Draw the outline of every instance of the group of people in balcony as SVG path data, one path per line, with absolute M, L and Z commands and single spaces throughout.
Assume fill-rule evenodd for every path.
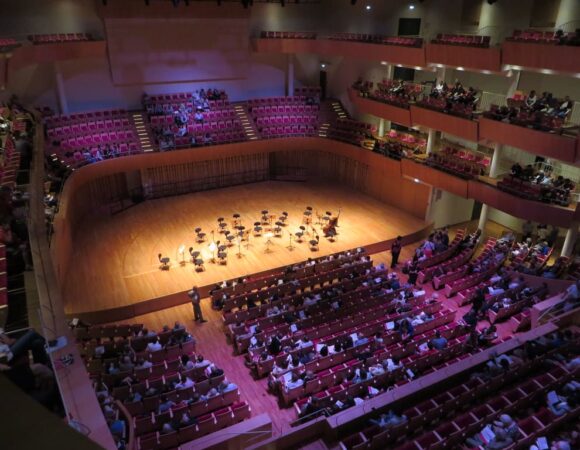
M 457 78 L 451 87 L 447 85 L 444 81 L 437 82 L 429 95 L 430 98 L 437 99 L 444 99 L 446 102 L 446 109 L 451 109 L 453 104 L 457 103 L 465 105 L 474 109 L 479 99 L 477 91 L 472 87 L 465 89 L 460 81 Z
M 568 95 L 561 99 L 555 98 L 551 92 L 544 92 L 539 97 L 534 89 L 527 96 L 523 97 L 518 96 L 507 100 L 507 105 L 499 107 L 493 104 L 489 112 L 484 113 L 486 117 L 505 122 L 533 128 L 542 131 L 560 131 L 563 124 L 571 114 L 574 104 Z
M 574 192 L 576 187 L 573 181 L 561 175 L 554 177 L 552 175 L 552 170 L 551 166 L 547 166 L 542 170 L 535 170 L 531 164 L 523 166 L 517 162 L 511 166 L 510 173 L 511 180 L 517 180 L 522 182 L 540 186 L 540 195 L 539 199 L 544 202 L 558 204 L 566 207 L 570 201 L 570 194 Z
M 569 96 L 566 95 L 563 100 L 559 100 L 553 97 L 553 94 L 549 92 L 543 92 L 540 98 L 538 97 L 535 90 L 532 90 L 525 99 L 522 108 L 532 112 L 538 112 L 563 119 L 566 119 L 573 107 L 573 103 Z

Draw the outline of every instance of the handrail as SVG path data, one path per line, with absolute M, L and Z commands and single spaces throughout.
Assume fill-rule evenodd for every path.
M 127 424 L 128 432 L 128 437 L 126 440 L 126 446 L 127 450 L 132 450 L 137 447 L 135 447 L 136 442 L 135 437 L 135 430 L 133 426 L 133 418 L 130 413 L 121 401 L 115 399 L 115 404 L 120 412 L 125 418 Z

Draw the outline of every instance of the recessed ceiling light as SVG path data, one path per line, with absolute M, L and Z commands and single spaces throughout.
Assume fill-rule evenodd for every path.
M 415 9 L 415 5 L 414 4 L 410 4 L 408 8 L 411 10 L 414 10 Z
M 366 5 L 365 9 L 368 11 L 370 11 L 372 9 L 371 5 Z
M 381 61 L 381 65 L 387 65 L 389 64 L 385 61 Z
M 458 69 L 456 70 L 460 71 L 464 71 L 464 68 L 460 66 L 456 68 Z

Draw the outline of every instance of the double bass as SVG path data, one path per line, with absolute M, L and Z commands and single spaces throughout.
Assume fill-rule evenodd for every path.
M 338 221 L 340 216 L 341 210 L 339 207 L 339 212 L 337 216 L 329 219 L 328 224 L 325 225 L 322 229 L 325 237 L 333 237 L 337 235 L 337 233 L 336 229 L 338 226 Z

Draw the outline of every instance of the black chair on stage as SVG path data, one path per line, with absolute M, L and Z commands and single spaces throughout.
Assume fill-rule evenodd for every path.
M 160 268 L 162 270 L 169 270 L 170 265 L 169 267 L 170 258 L 168 257 L 163 257 L 161 253 L 159 253 L 158 256 L 159 262 L 161 263 Z
M 313 239 L 309 241 L 309 247 L 311 251 L 318 251 L 319 249 L 319 242 L 317 239 Z
M 236 228 L 241 225 L 241 216 L 239 213 L 235 213 L 234 215 L 233 213 L 233 218 L 232 227 L 235 228 Z
M 194 260 L 195 268 L 196 272 L 201 272 L 205 271 L 205 269 L 204 262 L 202 258 L 198 258 Z
M 308 206 L 307 205 L 306 209 L 303 214 L 303 223 L 307 225 L 312 223 L 312 207 Z
M 227 246 L 225 245 L 219 245 L 218 250 L 218 255 L 217 253 L 218 259 L 218 263 L 222 265 L 226 265 L 227 263 Z
M 284 226 L 287 224 L 288 216 L 288 212 L 284 211 L 279 217 L 278 219 L 280 223 Z
M 262 210 L 261 213 L 262 215 L 261 220 L 261 224 L 268 224 L 270 223 L 270 219 L 268 213 L 270 212 L 267 210 Z
M 200 256 L 200 251 L 194 251 L 192 247 L 189 248 L 189 253 L 191 257 L 191 261 L 194 265 L 197 258 L 198 259 Z
M 231 233 L 228 231 L 226 231 L 226 235 L 227 245 L 231 247 L 232 246 L 234 245 L 234 242 L 236 238 L 236 235 Z
M 295 233 L 296 238 L 296 242 L 302 243 L 303 241 L 303 237 L 305 232 L 305 228 L 304 226 L 300 226 L 299 229 L 301 230 Z
M 199 227 L 198 227 L 194 230 L 196 234 L 196 242 L 200 243 L 205 241 L 206 239 L 206 233 L 203 233 L 201 228 Z
M 282 237 L 282 229 L 283 223 L 279 221 L 274 224 L 276 225 L 273 230 L 275 236 L 278 237 Z
M 218 225 L 219 231 L 220 233 L 224 233 L 227 231 L 228 225 L 224 218 L 220 217 L 219 219 L 218 217 Z
M 254 224 L 253 233 L 254 231 L 254 236 L 261 236 L 262 234 L 263 229 L 261 226 L 261 222 L 255 222 Z

